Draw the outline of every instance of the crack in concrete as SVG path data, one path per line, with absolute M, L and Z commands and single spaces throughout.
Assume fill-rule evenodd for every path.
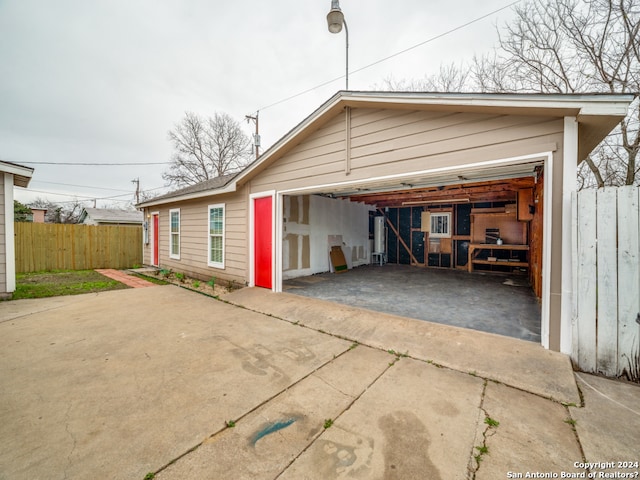
M 294 387 L 306 379 L 315 375 L 317 371 L 339 358 L 350 350 L 350 348 L 346 346 L 345 350 L 330 359 L 296 381 L 275 393 L 273 395 L 236 418 L 234 421 L 235 425 L 244 418 L 271 402 L 275 398 Z M 176 457 L 152 473 L 158 474 L 173 464 L 195 451 L 200 447 L 221 433 L 229 428 L 234 428 L 227 425 L 211 434 L 200 442 Z M 354 399 L 349 405 L 348 409 L 356 399 Z M 320 435 L 321 431 L 316 437 Z M 289 463 L 285 469 L 290 465 Z
M 563 405 L 567 413 L 568 417 L 565 422 L 569 424 L 572 429 L 574 435 L 580 451 L 581 457 L 582 462 L 586 464 L 587 462 L 586 455 L 583 446 L 576 428 L 576 421 L 572 417 L 570 409 L 568 405 Z M 590 468 L 586 470 L 590 473 Z
M 436 367 L 446 369 L 455 372 L 466 374 L 499 384 L 505 385 L 511 388 L 563 405 L 563 402 L 550 396 L 546 396 L 540 393 L 529 391 L 519 386 L 510 384 L 492 377 L 486 373 L 465 370 L 446 365 L 431 360 L 413 356 L 408 353 L 399 354 L 394 350 L 392 350 L 397 357 L 408 358 L 418 361 L 424 362 Z M 284 322 L 336 338 L 374 349 L 390 353 L 390 349 L 364 342 L 360 340 L 346 336 L 329 332 L 321 329 L 306 325 L 297 321 L 290 320 L 233 302 L 229 300 L 214 297 L 214 299 L 223 303 L 266 316 Z M 582 393 L 577 382 L 575 382 L 581 401 L 583 407 L 584 402 Z
M 476 433 L 470 454 L 468 468 L 471 480 L 475 480 L 476 475 L 480 468 L 483 456 L 488 454 L 488 450 L 487 439 L 496 434 L 499 423 L 494 420 L 484 406 L 484 401 L 488 382 L 485 378 L 479 407 L 478 422 L 476 426 Z M 477 435 L 481 427 L 481 422 L 487 425 L 481 433 L 482 437 L 482 441 L 480 445 L 475 445 L 476 441 L 479 437 Z
M 329 382 L 323 378 L 315 374 L 314 373 L 313 377 L 316 378 L 325 384 L 329 387 L 341 394 L 347 397 L 354 398 L 353 395 L 347 393 L 342 391 L 334 385 L 333 385 Z
M 394 364 L 390 364 L 385 367 L 378 376 L 373 379 L 362 391 L 359 395 L 352 397 L 352 401 L 333 419 L 333 427 L 338 419 L 356 403 L 373 385 L 379 381 L 382 377 L 395 363 Z M 323 434 L 326 428 L 324 428 L 314 435 L 311 440 L 281 471 L 273 480 L 276 480 L 282 476 L 294 462 L 304 454 Z
M 72 464 L 71 458 L 75 451 L 77 444 L 77 440 L 75 436 L 71 431 L 69 427 L 69 415 L 73 404 L 71 401 L 65 415 L 65 431 L 73 441 L 73 445 L 70 452 L 67 457 L 67 465 L 64 470 L 64 479 L 68 479 L 68 471 Z

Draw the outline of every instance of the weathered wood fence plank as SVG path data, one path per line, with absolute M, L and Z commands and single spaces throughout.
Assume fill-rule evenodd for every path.
M 617 190 L 613 188 L 597 190 L 597 302 L 597 372 L 613 377 L 617 371 L 617 310 L 618 306 L 617 265 Z
M 620 187 L 618 194 L 618 320 L 618 355 L 616 376 L 630 376 L 634 363 L 638 359 L 630 358 L 638 348 L 640 326 L 635 322 L 640 309 L 640 189 L 630 186 Z
M 15 222 L 16 272 L 21 273 L 62 269 L 78 270 L 100 268 L 126 268 L 142 263 L 142 228 L 129 226 L 104 226 L 47 224 Z
M 596 280 L 596 219 L 594 213 L 596 209 L 596 192 L 592 190 L 581 191 L 578 198 L 577 221 L 578 230 L 577 234 L 578 258 L 576 286 L 578 303 L 575 310 L 577 315 L 578 347 L 577 357 L 579 365 L 586 371 L 595 372 L 596 366 L 596 293 L 597 289 Z
M 640 188 L 632 186 L 599 190 L 584 190 L 574 195 L 573 224 L 575 235 L 572 254 L 574 286 L 573 325 L 573 360 L 580 369 L 589 372 L 600 373 L 613 377 L 622 377 L 640 383 L 640 285 Z

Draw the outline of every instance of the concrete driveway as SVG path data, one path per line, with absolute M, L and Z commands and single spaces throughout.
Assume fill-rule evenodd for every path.
M 159 479 L 323 479 L 338 478 L 399 479 L 495 479 L 526 472 L 585 473 L 584 462 L 639 461 L 640 387 L 581 374 L 576 381 L 568 359 L 529 342 L 387 315 L 259 289 L 243 289 L 227 296 L 224 303 L 171 285 L 68 297 L 0 303 L 0 479 L 142 479 L 151 471 Z M 591 465 L 590 471 L 634 473 L 640 469 Z

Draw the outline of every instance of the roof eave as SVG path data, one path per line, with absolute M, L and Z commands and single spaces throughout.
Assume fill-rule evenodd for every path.
M 215 196 L 235 192 L 237 188 L 236 183 L 236 179 L 232 179 L 226 186 L 220 188 L 187 194 L 166 198 L 156 200 L 152 199 L 148 201 L 142 202 L 136 205 L 136 208 L 140 209 L 145 208 L 178 202 Z
M 568 116 L 576 116 L 580 122 L 589 119 L 602 119 L 608 124 L 617 117 L 619 122 L 626 115 L 629 104 L 635 99 L 635 94 L 500 94 L 454 93 L 388 92 L 339 91 L 324 103 L 278 141 L 257 160 L 240 173 L 234 180 L 240 186 L 278 158 L 280 153 L 286 151 L 296 139 L 301 140 L 300 136 L 312 125 L 322 120 L 327 114 L 338 111 L 345 107 L 389 107 L 404 108 L 411 107 L 432 109 L 436 107 L 446 109 L 454 108 L 469 112 L 495 110 L 507 110 L 512 114 L 545 114 L 559 117 Z
M 9 162 L 0 161 L 0 171 L 8 173 L 13 175 L 13 181 L 15 186 L 26 188 L 30 181 L 33 174 L 34 170 L 33 168 L 20 165 Z

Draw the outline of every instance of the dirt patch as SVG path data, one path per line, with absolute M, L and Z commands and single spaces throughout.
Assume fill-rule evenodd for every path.
M 213 280 L 205 281 L 189 277 L 178 272 L 163 270 L 157 270 L 155 271 L 146 271 L 140 275 L 142 278 L 159 280 L 176 285 L 214 297 L 220 296 L 243 287 L 236 285 L 230 285 L 226 282 L 221 280 L 219 281 Z

